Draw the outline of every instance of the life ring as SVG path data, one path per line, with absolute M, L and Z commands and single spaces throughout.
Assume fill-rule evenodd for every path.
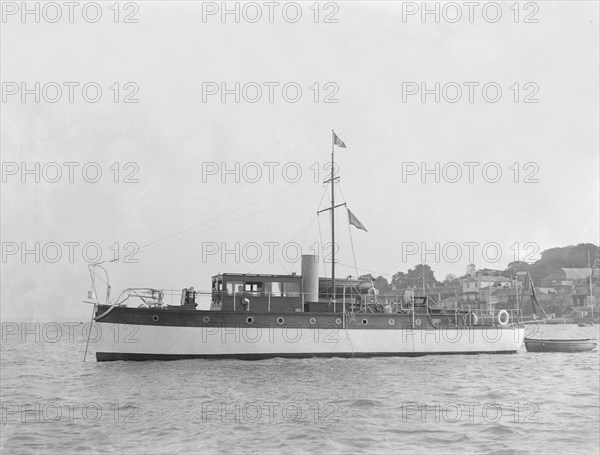
M 506 310 L 502 310 L 498 312 L 497 317 L 497 321 L 500 326 L 506 326 L 509 322 L 510 318 L 509 314 Z
M 421 320 L 419 319 L 415 319 L 414 322 L 415 325 L 419 327 L 421 326 Z

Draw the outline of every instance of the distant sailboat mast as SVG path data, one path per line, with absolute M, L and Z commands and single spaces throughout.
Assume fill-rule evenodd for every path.
M 528 271 L 529 286 L 530 290 L 530 298 L 532 302 L 532 308 L 534 313 L 537 314 L 535 307 L 536 304 L 541 311 L 544 319 L 548 319 L 544 309 L 543 308 L 539 303 L 535 290 L 535 286 L 531 276 Z

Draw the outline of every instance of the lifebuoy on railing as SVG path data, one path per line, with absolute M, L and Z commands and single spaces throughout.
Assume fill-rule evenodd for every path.
M 497 321 L 500 326 L 505 326 L 509 323 L 510 317 L 507 311 L 506 310 L 502 310 L 498 312 L 497 317 Z

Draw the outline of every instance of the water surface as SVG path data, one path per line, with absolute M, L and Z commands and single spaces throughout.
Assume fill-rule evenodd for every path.
M 527 353 L 523 347 L 518 354 L 435 356 L 412 358 L 267 360 L 261 361 L 217 360 L 188 360 L 168 362 L 95 362 L 93 343 L 86 363 L 82 362 L 85 342 L 77 331 L 72 341 L 65 334 L 55 343 L 29 335 L 24 343 L 19 335 L 2 335 L 2 429 L 0 439 L 1 453 L 124 453 L 173 454 L 196 453 L 552 453 L 599 453 L 599 351 L 584 353 Z M 597 337 L 598 327 L 540 326 L 536 337 Z

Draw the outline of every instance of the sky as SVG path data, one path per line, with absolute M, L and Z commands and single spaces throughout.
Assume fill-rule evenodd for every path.
M 232 13 L 222 16 L 222 2 L 153 2 L 101 3 L 72 11 L 59 2 L 59 11 L 38 3 L 39 12 L 22 15 L 21 2 L 3 2 L 0 38 L 2 192 L 1 320 L 86 320 L 92 308 L 83 302 L 90 287 L 89 262 L 119 259 L 105 264 L 114 296 L 127 287 L 210 290 L 210 277 L 220 272 L 300 273 L 299 254 L 331 255 L 329 214 L 316 214 L 330 203 L 327 185 L 333 129 L 347 147 L 336 147 L 337 203 L 346 203 L 368 232 L 348 226 L 346 207 L 336 209 L 337 277 L 369 273 L 388 277 L 426 261 L 441 281 L 449 273 L 461 275 L 471 261 L 479 268 L 504 269 L 511 260 L 536 261 L 544 249 L 587 242 L 599 244 L 599 3 L 583 1 L 500 2 L 470 11 L 464 3 L 428 3 L 438 14 L 422 15 L 421 2 L 282 2 L 270 12 L 267 3 L 227 3 Z

